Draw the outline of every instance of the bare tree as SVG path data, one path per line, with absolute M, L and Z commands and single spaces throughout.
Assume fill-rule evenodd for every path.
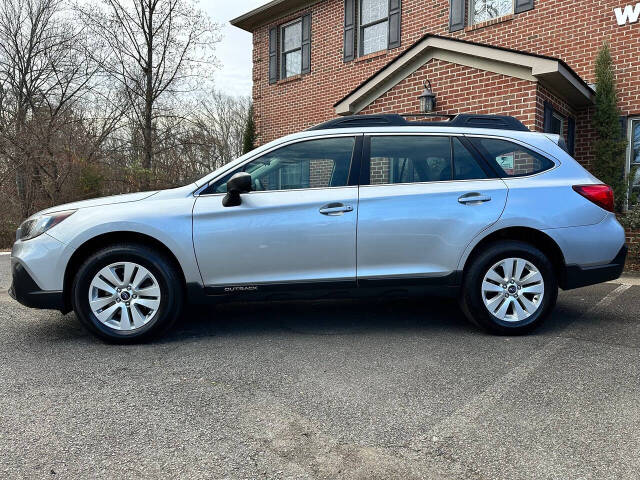
M 182 117 L 183 113 L 176 108 L 175 99 L 197 89 L 196 79 L 206 78 L 214 64 L 213 48 L 218 39 L 219 27 L 193 5 L 192 0 L 103 0 L 99 7 L 84 4 L 76 7 L 83 21 L 102 44 L 104 48 L 95 52 L 104 74 L 113 80 L 124 93 L 134 122 L 140 130 L 142 138 L 141 167 L 149 173 L 154 167 L 154 158 L 159 143 L 165 143 L 160 131 L 166 118 Z M 148 179 L 142 186 L 148 186 Z
M 54 153 L 51 147 L 57 132 L 74 119 L 70 113 L 74 105 L 89 88 L 89 83 L 95 71 L 86 60 L 81 28 L 72 24 L 64 15 L 61 0 L 4 0 L 0 5 L 0 156 L 5 163 L 7 171 L 15 174 L 17 195 L 21 214 L 24 218 L 33 212 L 35 196 L 42 190 L 43 175 L 58 182 L 67 176 L 58 171 L 58 165 L 53 158 Z

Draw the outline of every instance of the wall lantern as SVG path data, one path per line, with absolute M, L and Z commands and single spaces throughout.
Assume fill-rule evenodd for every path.
M 436 96 L 432 90 L 431 82 L 428 80 L 425 82 L 423 82 L 424 88 L 423 92 L 419 96 L 420 105 L 420 109 L 422 113 L 430 113 L 436 110 Z M 426 86 L 428 81 L 428 87 Z

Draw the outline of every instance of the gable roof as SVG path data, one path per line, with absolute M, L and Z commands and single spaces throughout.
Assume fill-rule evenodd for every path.
M 347 115 L 357 113 L 394 86 L 432 59 L 438 59 L 483 70 L 540 83 L 550 90 L 563 98 L 572 106 L 578 108 L 593 104 L 594 92 L 584 80 L 580 77 L 562 60 L 551 57 L 431 34 L 427 34 L 393 60 L 372 75 L 334 105 L 337 115 Z

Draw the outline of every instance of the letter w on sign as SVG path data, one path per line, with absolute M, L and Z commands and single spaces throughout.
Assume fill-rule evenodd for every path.
M 627 5 L 624 9 L 620 8 L 614 9 L 618 25 L 623 26 L 629 23 L 629 24 L 638 22 L 640 15 L 640 3 L 637 3 L 635 6 L 631 5 Z

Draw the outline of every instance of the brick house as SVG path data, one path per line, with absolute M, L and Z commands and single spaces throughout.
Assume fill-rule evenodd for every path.
M 630 140 L 627 156 L 627 168 L 640 161 L 640 5 L 626 5 L 624 0 L 389 0 L 274 0 L 233 20 L 231 24 L 253 33 L 253 99 L 258 145 L 340 115 L 392 112 L 410 114 L 419 113 L 419 96 L 427 79 L 432 83 L 437 102 L 436 113 L 449 114 L 468 112 L 513 115 L 533 130 L 562 134 L 574 157 L 586 166 L 593 162 L 591 118 L 594 98 L 594 62 L 599 47 L 607 40 L 614 56 L 619 95 L 621 133 Z

